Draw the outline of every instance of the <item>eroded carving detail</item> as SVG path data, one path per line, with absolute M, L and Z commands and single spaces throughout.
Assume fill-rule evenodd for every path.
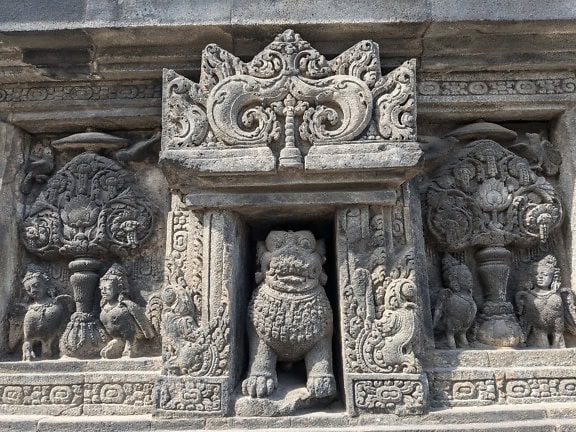
M 250 347 L 249 372 L 242 384 L 243 393 L 254 398 L 262 398 L 271 395 L 277 386 L 276 361 L 293 361 L 305 359 L 307 371 L 307 389 L 311 398 L 327 398 L 336 395 L 336 384 L 332 369 L 332 343 L 333 323 L 332 310 L 324 289 L 327 277 L 323 269 L 325 254 L 323 241 L 316 240 L 310 231 L 273 231 L 268 234 L 265 242 L 259 245 L 258 260 L 260 269 L 255 278 L 259 284 L 252 296 L 249 307 L 248 339 Z
M 376 108 L 375 112 L 378 128 L 380 133 L 383 138 L 397 141 L 416 140 L 415 89 L 415 78 L 416 60 L 412 59 L 404 63 L 385 77 L 381 78 L 375 85 L 373 92 L 376 99 Z
M 473 282 L 473 278 L 471 272 L 465 264 L 461 264 L 452 256 L 448 253 L 442 260 L 443 277 L 446 288 L 442 289 L 438 296 L 434 313 L 433 320 L 434 329 L 441 332 L 446 338 L 446 342 L 449 348 L 468 348 L 468 341 L 466 333 L 473 323 L 476 316 L 477 308 L 476 304 L 472 296 Z
M 424 392 L 426 391 L 421 382 L 408 380 L 396 379 L 389 379 L 387 380 L 362 380 L 354 381 L 353 386 L 353 390 L 355 405 L 360 411 L 364 411 L 375 413 L 416 414 L 421 413 L 424 402 Z
M 530 268 L 531 278 L 530 284 L 523 290 L 516 293 L 516 305 L 521 325 L 525 335 L 527 345 L 545 348 L 566 348 L 564 336 L 565 329 L 576 334 L 576 306 L 572 289 L 561 287 L 560 271 L 555 256 L 548 255 L 533 263 Z
M 222 406 L 223 394 L 221 384 L 217 383 L 188 379 L 164 379 L 160 385 L 159 404 L 160 408 L 165 410 L 197 412 L 202 413 L 222 413 Z

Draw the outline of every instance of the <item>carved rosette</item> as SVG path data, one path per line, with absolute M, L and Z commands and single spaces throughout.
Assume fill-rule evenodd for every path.
M 362 41 L 329 62 L 292 30 L 286 30 L 249 62 L 244 62 L 215 45 L 208 45 L 203 53 L 200 79 L 198 85 L 170 70 L 164 71 L 163 124 L 163 149 L 160 160 L 182 163 L 187 158 L 194 160 L 194 169 L 200 172 L 220 172 L 273 171 L 276 167 L 302 168 L 306 165 L 307 153 L 316 146 L 347 146 L 350 142 L 361 140 L 404 142 L 414 142 L 416 137 L 415 114 L 415 60 L 408 61 L 386 76 L 381 75 L 378 47 L 373 41 Z M 362 148 L 346 147 L 346 152 L 362 152 Z M 365 141 L 363 153 L 375 151 Z M 316 161 L 310 160 L 310 167 L 314 169 Z
M 91 152 L 86 152 L 74 158 L 53 176 L 23 218 L 21 225 L 21 238 L 28 251 L 42 258 L 51 259 L 59 257 L 72 258 L 69 267 L 71 271 L 70 282 L 75 296 L 76 310 L 62 337 L 60 345 L 62 353 L 74 357 L 84 358 L 96 356 L 108 337 L 97 316 L 98 311 L 94 296 L 97 287 L 100 260 L 111 255 L 124 256 L 133 251 L 138 250 L 151 234 L 154 223 L 154 214 L 152 205 L 137 188 L 131 174 L 114 161 Z

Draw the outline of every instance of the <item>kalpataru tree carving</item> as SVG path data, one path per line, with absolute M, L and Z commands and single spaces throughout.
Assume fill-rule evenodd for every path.
M 340 153 L 359 154 L 358 145 L 351 145 L 354 139 L 401 141 L 414 141 L 416 135 L 414 114 L 415 62 L 410 60 L 385 77 L 381 76 L 377 44 L 370 41 L 361 42 L 329 62 L 292 30 L 286 30 L 248 64 L 215 45 L 208 45 L 203 53 L 200 81 L 196 84 L 172 71 L 164 72 L 163 159 L 167 161 L 184 157 L 178 150 L 187 149 L 186 157 L 193 161 L 198 171 L 273 171 L 277 167 L 322 169 L 322 156 L 335 145 L 340 145 Z M 374 157 L 380 157 L 376 148 L 366 141 L 362 147 L 362 154 L 375 153 Z
M 482 343 L 496 347 L 517 346 L 523 341 L 523 335 L 515 316 L 512 304 L 507 301 L 506 291 L 510 267 L 511 253 L 506 246 L 527 247 L 547 240 L 552 230 L 558 227 L 562 220 L 562 207 L 557 194 L 552 185 L 531 170 L 527 161 L 507 150 L 494 141 L 483 139 L 468 144 L 432 174 L 426 194 L 426 225 L 442 249 L 446 251 L 461 251 L 471 247 L 480 248 L 476 254 L 478 272 L 484 288 L 484 300 L 477 321 L 476 338 Z
M 108 340 L 108 336 L 98 317 L 99 310 L 95 297 L 99 279 L 100 259 L 112 256 L 122 256 L 138 249 L 150 235 L 154 220 L 152 205 L 138 190 L 130 174 L 117 162 L 92 152 L 86 152 L 72 159 L 51 178 L 32 206 L 27 211 L 22 222 L 22 239 L 26 248 L 32 253 L 42 258 L 48 259 L 67 257 L 72 259 L 69 266 L 71 272 L 70 281 L 73 290 L 76 309 L 60 341 L 60 349 L 62 353 L 72 357 L 84 358 L 97 356 Z
M 553 255 L 548 255 L 532 263 L 530 270 L 530 284 L 516 294 L 516 304 L 521 326 L 524 332 L 527 345 L 543 348 L 566 348 L 564 333 L 566 329 L 576 335 L 576 305 L 574 301 L 574 295 L 571 289 L 561 287 L 560 271 L 556 259 Z
M 252 295 L 248 310 L 248 337 L 250 348 L 248 377 L 242 382 L 242 393 L 253 398 L 260 398 L 270 396 L 277 387 L 276 361 L 292 362 L 304 359 L 307 371 L 306 387 L 310 398 L 317 399 L 329 398 L 336 394 L 336 383 L 332 368 L 332 347 L 333 319 L 331 307 L 324 289 L 327 277 L 323 269 L 325 258 L 324 241 L 316 240 L 310 231 L 271 231 L 264 243 L 259 245 L 258 262 L 261 267 L 255 278 L 259 284 Z

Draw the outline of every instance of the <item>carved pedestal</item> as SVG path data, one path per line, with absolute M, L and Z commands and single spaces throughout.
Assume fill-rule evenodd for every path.
M 491 247 L 480 250 L 476 255 L 479 275 L 485 289 L 485 298 L 478 321 L 477 338 L 479 342 L 492 346 L 509 347 L 515 347 L 523 341 L 522 331 L 515 316 L 512 304 L 507 301 L 507 287 L 510 268 L 511 253 L 503 247 Z

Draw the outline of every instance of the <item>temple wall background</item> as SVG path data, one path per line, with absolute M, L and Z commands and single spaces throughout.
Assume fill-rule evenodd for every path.
M 557 173 L 538 171 L 554 188 L 553 204 L 562 207 L 563 216 L 545 243 L 513 249 L 511 285 L 521 285 L 523 270 L 543 252 L 555 254 L 563 288 L 576 290 L 576 205 L 574 198 L 576 159 L 576 3 L 572 1 L 415 0 L 371 1 L 127 0 L 23 1 L 0 0 L 0 353 L 0 430 L 90 430 L 105 425 L 110 430 L 295 429 L 354 428 L 410 430 L 442 423 L 451 428 L 493 430 L 536 430 L 567 431 L 575 427 L 576 337 L 572 331 L 565 331 L 565 348 L 551 348 L 475 350 L 441 344 L 434 320 L 443 282 L 441 257 L 450 252 L 473 273 L 475 300 L 481 297 L 475 247 L 467 252 L 448 248 L 428 231 L 426 191 L 434 177 L 469 140 L 463 137 L 457 146 L 446 137 L 465 125 L 490 124 L 487 137 L 500 144 L 510 138 L 491 128 L 498 125 L 518 134 L 518 141 L 537 134 L 554 148 L 561 161 Z M 226 67 L 215 63 L 208 72 L 201 52 L 212 43 L 247 65 L 287 29 L 292 29 L 330 62 L 363 39 L 379 44 L 377 76 L 385 77 L 415 58 L 414 105 L 414 139 L 401 139 L 397 166 L 387 168 L 364 175 L 328 173 L 320 180 L 283 177 L 276 183 L 249 173 L 238 182 L 167 154 L 173 138 L 166 131 L 170 79 L 181 79 L 192 87 L 200 81 L 206 97 L 212 89 L 201 77 L 218 75 Z M 175 293 L 190 315 L 199 331 L 191 334 L 149 319 L 154 330 L 139 358 L 80 360 L 81 346 L 66 359 L 22 362 L 21 342 L 14 342 L 13 305 L 25 298 L 22 280 L 39 255 L 26 249 L 22 226 L 46 181 L 30 165 L 36 159 L 54 165 L 48 176 L 60 170 L 90 146 L 66 142 L 66 137 L 93 131 L 115 135 L 130 152 L 102 146 L 99 150 L 132 176 L 127 182 L 136 193 L 127 201 L 144 203 L 141 243 L 127 239 L 123 246 L 138 253 L 98 255 L 102 267 L 93 274 L 103 277 L 116 262 L 124 268 L 129 282 L 148 305 L 175 305 L 161 295 L 166 287 L 186 287 L 189 294 Z M 250 338 L 243 329 L 255 272 L 261 264 L 261 246 L 270 230 L 306 230 L 329 239 L 333 249 L 313 251 L 327 261 L 329 301 L 335 313 L 335 335 L 344 337 L 349 318 L 343 298 L 354 282 L 343 277 L 343 268 L 362 270 L 373 263 L 363 248 L 386 247 L 397 276 L 417 286 L 418 323 L 403 354 L 411 358 L 393 371 L 396 385 L 385 379 L 375 365 L 348 367 L 345 347 L 333 342 L 337 404 L 308 416 L 285 416 L 298 402 L 288 408 L 235 404 L 248 371 Z M 363 406 L 351 388 L 363 390 L 371 385 L 405 389 L 400 401 L 382 407 L 367 397 Z M 74 299 L 73 287 L 66 285 L 73 271 L 64 255 L 47 259 L 51 277 L 65 287 L 63 294 Z M 218 346 L 195 372 L 187 356 L 190 338 L 203 338 L 205 346 Z M 403 227 L 386 232 L 382 245 L 370 239 L 380 235 L 377 218 Z M 407 147 L 423 142 L 423 157 L 411 159 Z M 183 391 L 203 393 L 198 403 L 178 399 Z M 328 151 L 318 158 L 338 165 Z M 500 339 L 492 348 L 507 347 Z M 71 167 L 72 177 L 81 175 Z

